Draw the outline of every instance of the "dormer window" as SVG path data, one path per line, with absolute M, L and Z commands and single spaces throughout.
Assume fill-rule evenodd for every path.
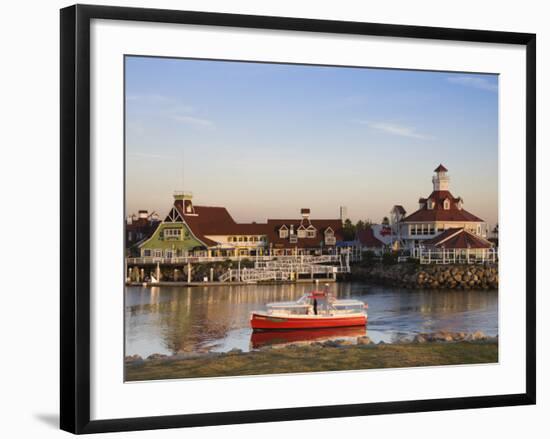
M 457 202 L 457 207 L 460 211 L 461 210 L 463 206 L 463 202 L 462 198 L 459 198 Z
M 430 211 L 431 210 L 434 208 L 434 203 L 430 198 L 427 203 L 427 207 Z
M 449 210 L 450 208 L 450 201 L 447 199 L 445 199 L 443 204 L 444 210 Z
M 315 238 L 316 236 L 316 231 L 315 227 L 311 225 L 311 226 L 308 227 L 307 232 L 307 238 Z
M 298 229 L 297 234 L 298 238 L 305 238 L 307 234 L 306 232 L 306 228 L 302 226 L 301 225 Z
M 279 237 L 282 239 L 288 238 L 289 233 L 288 231 L 288 227 L 285 225 L 283 225 L 279 230 Z
M 325 237 L 325 244 L 330 245 L 335 245 L 336 241 L 334 234 L 334 232 L 330 227 L 326 229 L 324 233 Z

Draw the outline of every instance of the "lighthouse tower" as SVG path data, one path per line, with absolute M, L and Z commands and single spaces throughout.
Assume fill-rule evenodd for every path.
M 448 170 L 441 164 L 434 170 L 435 174 L 432 178 L 433 188 L 434 191 L 449 191 L 449 183 L 450 179 L 447 174 Z

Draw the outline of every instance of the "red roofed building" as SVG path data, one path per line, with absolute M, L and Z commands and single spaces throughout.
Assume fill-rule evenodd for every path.
M 419 252 L 419 256 L 421 263 L 462 263 L 495 262 L 497 258 L 497 253 L 493 243 L 484 238 L 462 228 L 449 228 L 434 238 L 425 241 Z
M 462 228 L 452 228 L 445 231 L 436 237 L 424 242 L 424 246 L 436 248 L 455 249 L 488 249 L 493 247 L 492 243 L 486 239 L 469 232 Z
M 375 236 L 374 230 L 372 227 L 368 227 L 367 229 L 361 230 L 357 233 L 357 239 L 360 244 L 362 249 L 380 250 L 385 247 L 385 244 Z
M 271 254 L 277 255 L 301 253 L 308 253 L 333 252 L 336 246 L 336 242 L 343 240 L 342 221 L 339 219 L 310 219 L 310 209 L 304 208 L 301 211 L 301 219 L 267 219 L 267 237 Z
M 342 240 L 342 224 L 340 219 L 328 220 L 311 220 L 309 209 L 302 209 L 302 219 L 269 219 L 264 223 L 236 223 L 225 207 L 197 206 L 192 203 L 192 194 L 185 192 L 175 192 L 174 203 L 169 213 L 150 238 L 140 245 L 141 257 L 160 257 L 169 258 L 192 255 L 197 256 L 218 256 L 223 257 L 296 254 L 328 252 L 335 248 L 337 240 Z
M 419 199 L 419 209 L 401 219 L 399 224 L 400 236 L 406 247 L 413 248 L 421 245 L 449 229 L 463 229 L 472 234 L 483 238 L 487 237 L 487 225 L 484 220 L 464 209 L 464 203 L 462 197 L 455 197 L 449 190 L 449 183 L 450 179 L 447 174 L 448 170 L 441 164 L 434 170 L 435 174 L 432 178 L 433 190 L 429 197 Z

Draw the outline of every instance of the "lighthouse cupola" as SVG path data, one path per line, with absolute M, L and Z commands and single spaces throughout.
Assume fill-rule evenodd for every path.
M 193 196 L 191 192 L 181 191 L 174 191 L 174 197 L 176 204 L 177 202 L 181 203 L 183 212 L 186 215 L 195 215 L 195 212 L 192 201 Z
M 449 191 L 449 183 L 450 179 L 447 174 L 448 170 L 441 164 L 434 170 L 435 174 L 432 178 L 433 188 L 434 191 Z

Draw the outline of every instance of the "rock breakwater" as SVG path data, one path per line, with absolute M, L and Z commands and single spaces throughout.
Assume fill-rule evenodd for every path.
M 403 263 L 391 265 L 377 264 L 369 267 L 359 266 L 353 266 L 351 276 L 352 280 L 361 280 L 372 281 L 383 284 L 414 289 L 448 289 L 471 290 L 485 290 L 498 289 L 499 280 L 498 265 L 421 265 L 413 263 Z

